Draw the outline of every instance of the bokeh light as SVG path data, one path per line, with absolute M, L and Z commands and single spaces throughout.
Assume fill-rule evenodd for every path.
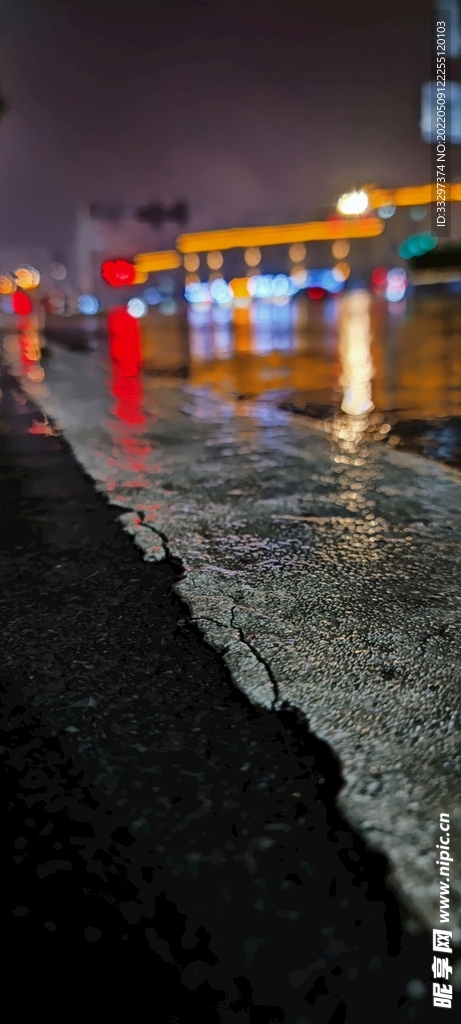
M 143 317 L 147 315 L 148 309 L 148 305 L 142 298 L 136 297 L 130 299 L 127 304 L 127 310 L 130 316 L 138 319 Z
M 385 294 L 387 286 L 388 270 L 385 266 L 379 266 L 372 271 L 371 276 L 371 288 L 374 294 L 382 296 Z
M 163 296 L 165 297 L 167 296 L 169 297 L 173 295 L 175 291 L 175 281 L 170 275 L 164 274 L 158 277 L 158 284 Z
M 184 256 L 184 266 L 187 271 L 192 273 L 196 272 L 199 268 L 200 264 L 200 260 L 199 256 L 195 253 L 191 253 Z
M 392 204 L 390 204 L 379 207 L 377 211 L 378 215 L 381 219 L 390 219 L 395 214 L 396 210 L 396 206 Z
M 302 243 L 295 243 L 290 246 L 289 251 L 289 257 L 292 263 L 300 263 L 305 259 L 306 255 L 306 246 Z
M 222 253 L 219 251 L 213 251 L 208 253 L 206 259 L 208 267 L 212 270 L 219 270 L 222 266 L 224 261 Z
M 15 292 L 17 286 L 15 281 L 11 275 L 4 273 L 0 275 L 0 294 L 5 295 L 10 295 Z
M 63 263 L 57 261 L 53 261 L 50 267 L 50 273 L 51 277 L 55 280 L 60 281 L 65 279 L 67 275 L 67 270 Z
M 211 302 L 211 293 L 210 286 L 197 280 L 198 281 L 191 282 L 187 284 L 184 290 L 184 294 L 187 301 L 191 303 L 207 303 Z
M 130 261 L 123 259 L 117 260 L 108 260 L 103 263 L 101 269 L 101 274 L 104 281 L 113 287 L 122 287 L 131 285 L 135 283 L 137 272 L 136 267 Z
M 80 312 L 86 315 L 93 315 L 99 311 L 99 301 L 93 294 L 85 293 L 78 297 L 77 305 Z
M 250 247 L 245 250 L 244 257 L 245 263 L 250 267 L 254 267 L 258 266 L 261 261 L 261 252 L 259 248 L 255 247 Z
M 325 289 L 321 287 L 315 286 L 308 288 L 307 292 L 308 298 L 312 300 L 317 301 L 325 297 L 326 293 Z
M 214 301 L 221 305 L 227 304 L 232 301 L 232 292 L 228 284 L 222 279 L 215 279 L 210 285 L 210 293 Z
M 159 289 L 154 286 L 151 286 L 144 291 L 144 298 L 146 302 L 150 305 L 158 305 L 162 300 L 162 295 Z
M 337 209 L 339 213 L 345 216 L 358 216 L 362 214 L 367 210 L 369 203 L 368 196 L 364 190 L 360 190 L 358 191 L 352 191 L 348 193 L 344 193 L 339 199 L 337 205 Z
M 416 256 L 421 256 L 435 248 L 437 244 L 437 236 L 432 232 L 424 232 L 420 234 L 411 236 L 398 246 L 398 254 L 404 259 L 410 259 Z
M 411 220 L 415 222 L 419 222 L 423 220 L 426 216 L 428 212 L 428 207 L 424 206 L 415 206 L 410 209 L 409 214 Z
M 65 309 L 65 300 L 60 294 L 49 296 L 48 305 L 51 312 L 59 315 L 63 313 Z
M 346 258 L 350 251 L 350 243 L 346 240 L 336 240 L 332 246 L 332 254 L 334 258 L 338 260 L 342 260 Z
M 398 267 L 388 271 L 387 278 L 386 297 L 389 302 L 400 302 L 404 297 L 406 292 L 407 282 L 407 277 L 405 272 L 402 268 Z
M 32 267 L 27 265 L 19 268 L 14 271 L 14 276 L 17 286 L 24 290 L 30 290 L 38 287 L 40 280 L 40 275 L 39 271 Z
M 32 310 L 32 302 L 29 296 L 25 293 L 17 290 L 12 296 L 12 307 L 14 312 L 19 315 L 28 315 Z
M 306 285 L 308 275 L 307 270 L 303 267 L 296 267 L 290 275 L 291 279 L 298 288 L 301 288 Z
M 345 262 L 340 262 L 336 264 L 332 271 L 333 276 L 336 281 L 344 281 L 348 279 L 350 275 L 351 270 L 349 264 Z

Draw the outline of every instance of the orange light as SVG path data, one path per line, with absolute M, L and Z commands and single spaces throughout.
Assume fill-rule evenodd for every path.
M 182 260 L 178 253 L 174 250 L 159 251 L 139 254 L 134 258 L 134 262 L 137 272 L 147 274 L 152 272 L 176 269 L 182 265 Z
M 340 238 L 375 237 L 384 231 L 384 223 L 377 217 L 364 217 L 356 220 L 340 220 L 247 228 L 237 228 L 180 235 L 176 242 L 179 252 L 186 253 L 209 251 L 213 247 L 221 249 L 256 247 L 267 245 L 289 244 L 297 242 L 332 240 Z
M 345 262 L 340 262 L 335 265 L 332 272 L 335 279 L 339 281 L 345 281 L 350 275 L 350 266 Z
M 332 246 L 332 254 L 336 259 L 341 260 L 348 256 L 350 250 L 350 246 L 346 239 L 339 241 L 335 241 Z
M 244 256 L 245 263 L 250 267 L 257 267 L 261 261 L 261 253 L 259 247 L 251 247 L 246 250 Z
M 231 280 L 229 284 L 233 294 L 234 298 L 241 299 L 245 298 L 246 299 L 250 297 L 250 294 L 248 290 L 248 278 L 236 278 Z
M 8 295 L 13 293 L 16 289 L 16 283 L 9 275 L 5 274 L 0 274 L 0 294 L 4 295 Z
M 296 243 L 291 245 L 289 251 L 289 256 L 290 260 L 294 263 L 301 263 L 305 259 L 306 255 L 306 247 L 301 243 Z
M 190 253 L 184 257 L 184 265 L 185 269 L 189 272 L 194 273 L 199 269 L 200 264 L 200 260 L 199 256 L 195 253 Z
M 223 257 L 221 252 L 217 251 L 213 251 L 208 253 L 207 258 L 207 264 L 210 269 L 217 271 L 222 267 L 223 263 Z
M 30 290 L 36 288 L 40 282 L 40 274 L 35 268 L 28 266 L 18 267 L 14 273 L 14 276 L 17 286 L 24 290 Z
M 393 189 L 369 189 L 368 194 L 370 208 L 377 209 L 387 206 L 424 206 L 436 201 L 437 186 L 433 184 L 425 184 L 427 185 L 404 187 Z M 461 183 L 446 184 L 446 197 L 448 201 L 461 201 Z

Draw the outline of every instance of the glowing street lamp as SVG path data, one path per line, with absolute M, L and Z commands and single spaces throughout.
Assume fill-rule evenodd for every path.
M 344 216 L 358 216 L 362 214 L 367 210 L 369 203 L 368 194 L 363 190 L 358 191 L 354 191 L 341 195 L 337 204 L 337 211 Z

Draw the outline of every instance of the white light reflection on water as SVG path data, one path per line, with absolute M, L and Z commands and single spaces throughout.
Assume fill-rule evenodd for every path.
M 370 294 L 364 290 L 352 292 L 344 296 L 342 304 L 339 343 L 339 356 L 342 367 L 340 382 L 343 389 L 342 411 L 353 416 L 361 416 L 373 409 L 372 386 L 373 368 L 370 349 Z

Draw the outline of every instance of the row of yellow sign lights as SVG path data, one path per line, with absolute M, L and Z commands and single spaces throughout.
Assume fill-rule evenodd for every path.
M 376 237 L 384 231 L 384 222 L 377 217 L 371 216 L 352 220 L 340 220 L 316 221 L 295 224 L 229 229 L 183 234 L 178 237 L 175 250 L 169 250 L 138 254 L 135 258 L 139 284 L 148 273 L 179 268 L 183 262 L 182 256 L 186 254 L 216 250 L 342 239 Z M 436 185 L 429 184 L 421 186 L 386 189 L 371 188 L 367 191 L 368 207 L 372 211 L 387 206 L 423 206 L 435 201 Z M 461 201 L 461 184 L 446 185 L 446 196 L 449 201 Z

